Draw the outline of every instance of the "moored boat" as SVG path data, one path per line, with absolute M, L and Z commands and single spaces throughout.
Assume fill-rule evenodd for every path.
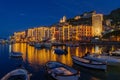
M 28 74 L 28 73 L 25 69 L 19 68 L 21 69 L 16 69 L 6 74 L 1 80 L 30 80 L 30 76 L 32 75 Z
M 44 43 L 44 47 L 47 48 L 51 48 L 52 46 L 52 44 L 50 43 Z
M 120 49 L 118 49 L 116 50 L 111 52 L 112 55 L 115 56 L 120 56 Z
M 54 53 L 59 54 L 57 55 L 61 55 L 65 54 L 65 55 L 69 52 L 65 49 L 61 49 L 57 48 L 55 50 L 54 48 Z
M 94 61 L 87 59 L 75 56 L 72 56 L 72 58 L 73 62 L 81 66 L 85 67 L 99 70 L 103 70 L 106 71 L 107 70 L 107 66 L 106 63 L 102 63 L 100 62 Z
M 106 62 L 108 66 L 109 65 L 118 65 L 118 62 L 120 65 L 120 59 L 115 58 L 115 57 L 103 55 L 90 54 L 90 55 L 85 56 L 84 58 L 96 61 L 102 62 Z
M 40 49 L 38 48 L 43 48 L 43 43 L 35 43 L 34 47 Z
M 59 62 L 53 61 L 49 61 L 51 62 L 47 62 L 45 66 L 46 68 L 46 72 L 47 70 L 48 75 L 52 76 L 54 79 L 59 80 L 78 80 L 80 76 L 79 72 L 71 67 L 68 66 Z

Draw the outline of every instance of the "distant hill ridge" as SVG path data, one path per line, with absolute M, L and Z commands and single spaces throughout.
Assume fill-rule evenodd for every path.
M 85 12 L 82 14 L 76 16 L 72 18 L 67 19 L 66 22 L 67 23 L 73 25 L 92 25 L 91 21 L 92 23 L 92 14 L 96 14 L 96 11 L 91 11 L 89 12 Z M 120 8 L 119 8 L 117 9 L 116 9 L 112 11 L 111 12 L 110 14 L 106 15 L 103 16 L 103 20 L 104 18 L 103 22 L 104 22 L 109 19 L 111 20 L 111 25 L 117 26 L 120 25 Z
M 111 12 L 109 15 L 105 15 L 104 18 L 104 20 L 111 19 L 112 21 L 112 25 L 118 26 L 119 24 L 120 26 L 120 8 L 119 8 L 117 9 L 116 9 L 112 11 Z

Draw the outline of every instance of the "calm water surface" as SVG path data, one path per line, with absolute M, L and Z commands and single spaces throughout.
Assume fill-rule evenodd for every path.
M 80 80 L 120 80 L 120 66 L 108 66 L 108 68 L 107 72 L 98 71 L 92 70 L 78 66 L 78 65 L 73 64 L 71 57 L 72 55 L 79 56 L 84 56 L 85 53 L 89 51 L 89 52 L 96 53 L 100 53 L 107 48 L 114 50 L 114 49 L 119 48 L 120 48 L 120 46 L 114 45 L 96 45 L 82 45 L 78 47 L 66 47 L 67 51 L 68 49 L 68 54 L 66 55 L 58 55 L 53 52 L 53 49 L 57 47 L 54 46 L 49 49 L 36 49 L 32 46 L 27 45 L 29 44 L 23 43 L 15 43 L 17 44 L 10 45 L 6 44 L 2 45 L 0 45 L 0 78 L 1 78 L 7 73 L 12 70 L 17 68 L 20 64 L 23 64 L 26 69 L 32 74 L 31 80 L 50 80 L 50 78 L 46 77 L 44 66 L 46 62 L 51 61 L 58 61 L 70 66 L 80 71 L 80 76 L 81 74 Z M 10 58 L 9 55 L 10 52 L 21 52 L 23 55 L 23 59 L 14 58 Z M 65 46 L 62 46 L 57 48 L 63 48 L 64 50 Z

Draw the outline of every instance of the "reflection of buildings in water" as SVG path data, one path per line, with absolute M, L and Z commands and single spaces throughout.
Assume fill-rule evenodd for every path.
M 93 45 L 82 45 L 84 46 L 75 47 L 77 48 L 72 48 L 71 51 L 72 53 L 70 54 L 75 53 L 73 55 L 81 57 L 85 55 L 87 52 L 94 53 L 101 53 L 102 49 L 102 47 L 101 46 Z
M 67 49 L 68 53 L 67 55 L 61 55 L 60 62 L 61 62 L 70 66 L 72 66 L 72 61 L 70 52 L 70 48 Z
M 22 56 L 24 60 L 26 56 L 27 46 L 27 44 L 25 43 L 15 43 L 17 44 L 13 44 L 11 47 L 11 51 L 14 52 L 20 52 L 24 55 Z
M 76 54 L 74 55 L 79 56 L 79 47 L 76 47 Z
M 95 52 L 95 47 L 93 46 L 87 46 L 73 47 L 66 47 L 67 51 L 68 51 L 68 54 L 66 55 L 59 55 L 53 54 L 53 49 L 56 47 L 52 47 L 52 49 L 36 49 L 32 46 L 26 45 L 28 44 L 24 43 L 19 44 L 21 43 L 17 43 L 12 45 L 12 50 L 15 52 L 21 52 L 23 55 L 23 59 L 25 63 L 26 61 L 27 60 L 32 66 L 37 65 L 44 65 L 46 62 L 51 61 L 58 61 L 71 66 L 72 64 L 71 54 L 72 55 L 78 56 L 80 57 L 84 56 L 85 53 L 89 51 L 90 52 L 94 53 Z M 97 45 L 97 49 L 96 50 L 100 50 L 98 46 Z M 65 47 L 62 46 L 61 48 L 64 49 Z
M 40 65 L 44 64 L 49 61 L 57 61 L 61 62 L 65 64 L 71 65 L 71 61 L 70 48 L 68 48 L 68 55 L 64 56 L 66 55 L 61 55 L 59 56 L 55 54 L 53 54 L 53 49 L 49 50 L 50 49 L 40 49 L 40 50 L 33 48 L 35 47 L 28 46 L 28 50 L 27 48 L 28 52 L 27 50 L 28 58 L 29 63 L 34 64 L 40 64 Z M 25 58 L 27 57 L 22 57 Z M 24 58 L 23 60 L 25 60 Z
M 116 50 L 114 44 L 111 48 L 111 52 L 112 51 Z
M 20 47 L 21 49 L 20 43 L 15 43 L 17 44 L 13 44 L 12 47 L 12 51 L 15 52 L 20 52 Z
M 99 47 L 97 46 L 95 46 L 95 53 L 99 53 Z
M 6 53 L 4 52 L 8 50 L 8 46 L 7 46 L 4 44 L 0 44 L 0 56 L 4 53 Z
M 27 54 L 27 56 L 22 58 L 24 59 L 22 60 L 26 60 L 26 57 L 29 63 L 33 63 L 34 61 L 33 62 L 34 58 L 33 60 L 34 56 L 35 52 L 34 54 L 35 50 L 34 52 L 34 47 L 28 45 L 27 47 L 28 49 L 27 48 L 27 53 L 26 53 L 23 55 Z
M 96 45 L 95 46 L 94 50 L 95 48 L 94 53 L 99 54 L 101 53 L 102 49 L 100 46 Z
M 25 43 L 21 43 L 21 47 L 20 50 L 21 48 L 20 52 L 23 54 L 22 57 L 26 57 L 27 49 L 27 44 Z M 25 61 L 25 58 L 22 59 Z

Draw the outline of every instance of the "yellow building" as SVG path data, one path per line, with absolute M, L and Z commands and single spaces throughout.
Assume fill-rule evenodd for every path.
M 63 41 L 70 40 L 70 28 L 73 26 L 69 25 L 64 25 L 61 27 L 59 27 L 59 40 Z
M 35 41 L 34 32 L 34 28 L 30 29 L 28 29 L 27 32 L 27 37 L 28 41 Z
M 15 32 L 14 35 L 15 42 L 26 42 L 26 35 L 25 31 L 20 31 L 22 32 Z
M 38 42 L 48 39 L 50 36 L 49 32 L 49 28 L 47 27 L 35 27 L 37 28 L 28 29 L 28 34 L 27 35 L 29 39 L 30 37 L 30 41 Z
M 102 31 L 102 27 L 103 15 L 101 14 L 92 13 L 90 14 L 91 15 L 87 14 L 89 18 L 88 18 L 88 22 L 89 22 L 91 23 L 89 24 L 82 24 L 73 25 L 66 22 L 66 18 L 65 16 L 59 21 L 61 22 L 56 25 L 50 27 L 46 27 L 42 26 L 33 28 L 32 29 L 28 29 L 27 32 L 23 31 L 24 32 L 15 32 L 14 35 L 16 41 L 25 41 L 22 39 L 27 38 L 28 41 L 31 41 L 38 42 L 46 40 L 51 39 L 51 41 L 69 41 L 67 40 L 72 41 L 70 40 L 79 41 L 90 41 L 92 37 L 99 36 L 101 36 Z M 80 20 L 81 22 L 82 23 L 87 22 L 87 21 L 85 21 L 86 19 L 86 18 L 83 20 L 81 20 L 78 15 L 77 19 L 74 19 L 79 21 L 79 18 Z M 90 15 L 91 17 L 89 17 Z M 92 17 L 92 19 L 90 18 Z
M 50 34 L 50 38 L 52 42 L 60 40 L 59 39 L 59 32 L 58 27 L 53 26 L 49 28 L 50 30 L 49 29 L 50 33 L 48 34 Z
M 77 34 L 76 38 L 79 40 L 84 41 L 91 41 L 89 40 L 93 37 L 92 30 L 92 26 L 80 25 L 79 25 L 77 30 Z

